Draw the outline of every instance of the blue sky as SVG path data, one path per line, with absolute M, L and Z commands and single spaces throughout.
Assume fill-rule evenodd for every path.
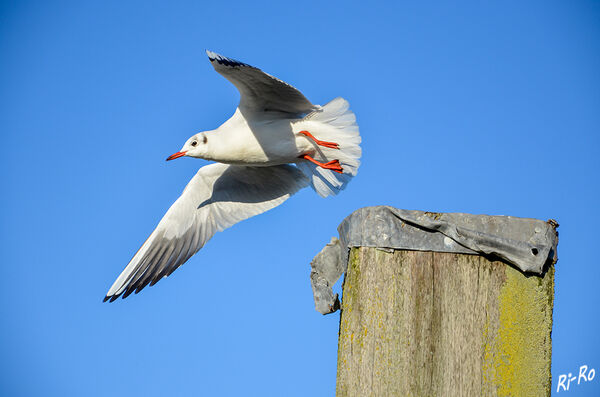
M 427 6 L 420 3 L 316 2 L 312 3 L 246 2 L 35 2 L 0 2 L 0 166 L 2 170 L 0 241 L 2 248 L 0 355 L 0 388 L 6 396 L 200 395 L 325 396 L 334 395 L 339 313 L 323 317 L 314 310 L 309 279 L 309 262 L 335 232 L 342 219 L 358 207 L 385 204 L 407 209 L 493 214 L 558 220 L 560 228 L 553 330 L 553 392 L 560 374 L 578 371 L 580 364 L 600 370 L 600 300 L 596 213 L 599 207 L 600 57 L 600 3 L 588 1 L 481 2 L 441 2 Z M 215 128 L 233 113 L 239 97 L 234 87 L 212 70 L 203 50 L 210 49 L 259 67 L 297 87 L 313 102 L 322 104 L 339 95 L 348 99 L 357 117 L 363 139 L 363 162 L 357 176 L 340 196 L 323 200 L 308 188 L 272 211 L 239 224 L 219 235 L 168 279 L 124 301 L 102 305 L 105 292 L 198 168 L 207 163 L 196 158 L 165 162 L 193 133 Z M 599 395 L 600 378 L 556 395 Z

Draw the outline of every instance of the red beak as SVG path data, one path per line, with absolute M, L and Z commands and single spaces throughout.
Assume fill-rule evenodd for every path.
M 166 161 L 169 161 L 183 156 L 188 152 L 186 151 L 182 152 L 177 152 L 173 154 L 166 159 Z

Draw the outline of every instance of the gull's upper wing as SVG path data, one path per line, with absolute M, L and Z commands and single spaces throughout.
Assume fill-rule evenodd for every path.
M 222 75 L 234 85 L 239 91 L 241 96 L 239 110 L 255 113 L 269 111 L 288 113 L 295 115 L 299 115 L 310 112 L 318 108 L 309 101 L 302 93 L 292 86 L 250 65 L 223 56 L 210 51 L 206 51 L 210 61 L 216 71 Z
M 217 231 L 221 231 L 243 220 L 264 212 L 279 205 L 300 189 L 308 185 L 308 181 L 299 169 L 290 165 L 281 165 L 269 167 L 259 167 L 237 166 L 216 163 L 202 167 L 185 188 L 183 193 L 169 209 L 154 231 L 138 251 L 111 287 L 104 299 L 112 302 L 120 296 L 126 297 L 133 292 L 138 292 L 149 284 L 153 285 L 162 278 L 170 274 L 199 250 Z

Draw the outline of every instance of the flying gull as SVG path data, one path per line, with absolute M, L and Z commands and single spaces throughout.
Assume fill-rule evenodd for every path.
M 361 154 L 360 137 L 354 114 L 350 111 L 348 102 L 342 98 L 337 98 L 323 106 L 314 105 L 299 91 L 290 85 L 250 65 L 207 51 L 209 59 L 215 70 L 232 83 L 240 92 L 240 103 L 232 117 L 215 130 L 201 132 L 188 139 L 180 150 L 166 159 L 171 160 L 184 156 L 200 158 L 217 162 L 202 167 L 186 186 L 182 194 L 169 209 L 156 228 L 137 252 L 111 287 L 103 301 L 115 301 L 120 295 L 124 298 L 168 276 L 198 251 L 217 231 L 221 231 L 239 222 L 278 206 L 299 190 L 309 185 L 322 197 L 333 196 L 344 188 L 357 171 Z

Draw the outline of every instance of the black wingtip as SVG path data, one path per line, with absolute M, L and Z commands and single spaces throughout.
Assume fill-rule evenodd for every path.
M 224 56 L 209 50 L 206 50 L 206 53 L 209 58 L 210 61 L 213 62 L 215 61 L 220 64 L 223 65 L 231 67 L 240 66 L 248 67 L 252 67 L 252 66 L 234 59 L 230 58 Z
M 103 302 L 103 303 L 109 300 L 110 298 L 108 295 L 104 297 Z
M 151 287 L 155 285 L 160 279 L 161 278 L 155 278 L 150 282 L 149 286 Z

